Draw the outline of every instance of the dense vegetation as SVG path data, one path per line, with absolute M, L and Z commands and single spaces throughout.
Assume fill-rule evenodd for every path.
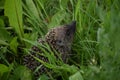
M 46 63 L 37 58 L 37 60 L 52 70 L 52 73 L 44 74 L 40 75 L 39 80 L 56 80 L 56 78 L 61 77 L 61 80 L 119 80 L 120 74 L 120 18 L 120 0 L 0 0 L 0 80 L 32 80 L 32 75 L 29 70 L 25 66 L 21 65 L 22 56 L 28 53 L 31 46 L 35 45 L 38 37 L 42 37 L 46 34 L 49 29 L 59 25 L 65 24 L 71 22 L 72 20 L 76 20 L 77 22 L 77 30 L 75 34 L 74 41 L 72 47 L 72 55 L 69 60 L 69 64 L 66 64 L 61 61 L 56 60 L 53 55 L 48 55 L 51 60 L 51 63 Z M 49 46 L 46 46 L 48 50 L 49 50 Z M 45 53 L 49 54 L 51 53 L 47 53 L 45 50 Z

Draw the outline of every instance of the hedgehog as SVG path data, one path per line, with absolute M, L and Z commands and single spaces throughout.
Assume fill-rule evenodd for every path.
M 71 45 L 73 41 L 74 36 L 76 29 L 76 21 L 73 21 L 69 24 L 63 25 L 53 28 L 46 34 L 44 39 L 40 38 L 38 39 L 38 43 L 41 44 L 47 43 L 52 49 L 54 49 L 59 53 L 60 53 L 61 56 L 60 56 L 63 61 L 63 62 L 67 63 L 67 61 L 69 57 L 69 56 L 71 53 Z M 38 58 L 46 62 L 48 61 L 47 58 L 44 57 L 37 54 L 36 52 L 42 53 L 40 49 L 38 47 L 34 46 L 32 48 L 32 52 L 31 50 L 30 54 L 24 56 L 23 59 L 23 65 L 24 65 L 30 69 L 31 71 L 35 71 L 36 68 L 42 64 L 39 62 L 30 55 L 33 55 Z M 39 76 L 42 72 L 43 73 L 47 71 L 47 68 L 44 66 L 43 66 L 37 71 L 39 72 L 35 73 L 35 76 Z

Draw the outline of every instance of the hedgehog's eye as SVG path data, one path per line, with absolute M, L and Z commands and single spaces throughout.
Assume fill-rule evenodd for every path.
M 57 40 L 56 43 L 56 45 L 63 46 L 64 45 L 62 41 L 63 40 Z
M 62 41 L 61 40 L 57 40 L 57 43 L 62 43 Z

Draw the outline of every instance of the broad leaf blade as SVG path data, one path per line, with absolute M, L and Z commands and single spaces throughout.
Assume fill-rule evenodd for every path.
M 18 66 L 13 72 L 13 74 L 9 80 L 32 80 L 32 75 L 30 70 L 23 66 Z
M 83 80 L 83 78 L 79 71 L 77 72 L 73 75 L 69 77 L 69 80 Z
M 28 8 L 30 11 L 31 16 L 34 16 L 36 20 L 37 18 L 39 21 L 38 17 L 39 19 L 39 14 L 34 2 L 32 1 L 34 0 L 26 0 L 26 4 Z
M 21 39 L 23 36 L 23 32 L 22 19 L 22 5 L 21 0 L 6 0 L 5 3 L 5 7 L 4 5 L 5 11 L 5 15 L 9 18 L 10 26 L 12 26 L 15 30 L 16 32 L 19 36 Z
M 9 71 L 9 69 L 6 65 L 2 64 L 0 64 L 0 78 L 3 74 L 4 73 Z
M 14 37 L 10 43 L 10 48 L 16 55 L 17 53 L 17 48 L 18 46 L 17 37 Z
M 50 28 L 52 28 L 61 24 L 59 23 L 66 18 L 65 17 L 68 15 L 64 10 L 61 10 L 59 11 L 55 14 L 53 15 L 50 23 L 48 26 Z
M 3 21 L 4 20 L 0 19 L 0 44 L 4 45 L 8 45 L 6 41 L 9 41 L 11 39 L 9 33 L 7 31 L 4 26 L 5 26 Z

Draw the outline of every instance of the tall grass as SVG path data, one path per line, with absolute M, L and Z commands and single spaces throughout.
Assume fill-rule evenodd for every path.
M 4 14 L 0 16 L 0 80 L 33 80 L 32 76 L 31 71 L 21 64 L 21 58 L 24 54 L 28 54 L 30 48 L 34 45 L 38 46 L 38 47 L 46 54 L 42 55 L 47 57 L 49 61 L 49 63 L 43 61 L 33 56 L 33 57 L 41 63 L 48 68 L 52 70 L 52 71 L 45 74 L 40 75 L 39 78 L 41 80 L 55 80 L 59 78 L 62 80 L 114 80 L 119 80 L 120 72 L 119 68 L 120 68 L 119 56 L 120 46 L 120 38 L 119 34 L 120 30 L 119 26 L 120 24 L 120 6 L 119 8 L 120 1 L 118 0 L 18 0 L 21 2 L 15 2 L 15 0 L 12 0 L 12 4 L 9 4 L 9 0 L 6 0 L 4 6 L 0 4 L 1 8 L 0 7 L 0 13 L 2 13 L 1 11 L 5 9 L 5 15 Z M 72 20 L 76 20 L 77 22 L 77 27 L 74 39 L 72 46 L 72 52 L 70 55 L 69 62 L 68 64 L 64 63 L 61 59 L 56 59 L 55 55 L 48 45 L 38 45 L 36 41 L 38 37 L 44 37 L 44 36 L 51 28 L 56 27 L 60 25 L 66 24 L 72 21 Z M 57 52 L 55 54 L 59 55 Z M 18 6 L 14 6 L 17 5 L 18 3 Z M 4 16 L 7 16 L 7 20 L 6 17 Z M 1 1 L 4 2 L 4 0 Z M 12 8 L 14 9 L 9 9 Z M 38 68 L 40 67 L 39 65 Z

